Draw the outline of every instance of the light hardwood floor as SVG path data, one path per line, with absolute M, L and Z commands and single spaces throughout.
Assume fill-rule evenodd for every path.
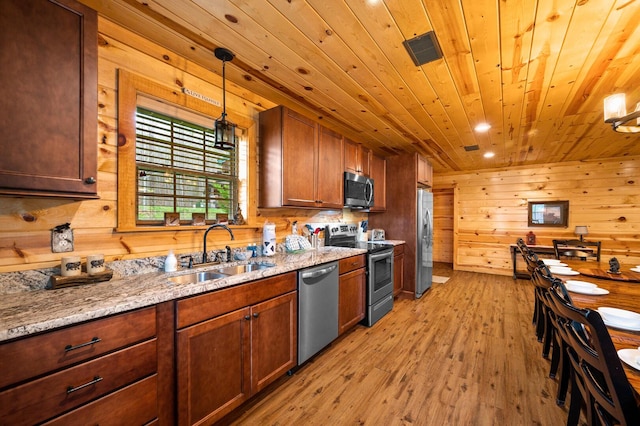
M 566 409 L 555 405 L 556 381 L 548 378 L 549 362 L 541 357 L 541 344 L 536 340 L 532 324 L 533 288 L 530 282 L 509 277 L 455 271 L 446 284 L 436 284 L 419 300 L 397 300 L 391 313 L 370 328 L 359 325 L 304 365 L 290 377 L 284 377 L 233 416 L 221 423 L 239 425 L 562 425 L 566 423 Z M 438 269 L 438 275 L 446 275 L 446 271 Z

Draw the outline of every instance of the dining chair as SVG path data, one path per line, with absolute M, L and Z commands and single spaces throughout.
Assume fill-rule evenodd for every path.
M 536 328 L 536 334 L 538 341 L 542 341 L 542 333 L 543 321 L 540 320 L 541 316 L 540 316 L 542 308 L 540 304 L 539 290 L 534 286 L 534 307 L 533 312 L 532 323 Z M 525 261 L 531 280 L 533 280 L 533 274 L 534 270 L 538 267 L 539 260 L 536 254 L 527 247 L 523 251 L 523 257 Z
M 555 308 L 557 329 L 567 344 L 567 353 L 571 366 L 571 398 L 567 425 L 578 425 L 581 408 L 584 402 L 585 413 L 588 425 L 640 425 L 640 410 L 636 402 L 632 387 L 629 383 L 608 331 L 598 311 L 576 308 L 558 286 L 554 286 L 548 293 Z
M 569 259 L 594 260 L 599 262 L 601 257 L 601 241 L 582 241 L 577 239 L 559 240 L 554 239 L 553 242 L 556 259 L 568 258 Z
M 551 359 L 551 363 L 549 373 L 549 378 L 556 378 L 559 374 L 558 387 L 556 398 L 556 404 L 560 406 L 564 405 L 569 385 L 571 367 L 567 351 L 567 342 L 563 339 L 562 335 L 558 330 L 558 318 L 553 301 L 551 299 L 550 292 L 558 289 L 566 300 L 571 304 L 571 298 L 562 280 L 552 276 L 548 269 L 540 269 L 535 272 L 535 279 L 539 287 L 547 290 L 541 293 L 546 315 L 546 328 L 543 341 L 543 357 L 548 358 L 549 349 L 552 348 Z
M 518 238 L 516 244 L 521 254 L 524 256 L 526 251 L 530 250 L 522 238 Z

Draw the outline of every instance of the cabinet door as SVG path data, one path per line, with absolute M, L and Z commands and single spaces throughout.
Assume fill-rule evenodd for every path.
M 4 138 L 0 163 L 0 193 L 77 198 L 97 198 L 97 12 L 73 0 L 46 1 L 1 0 L 0 5 L 0 63 L 0 90 L 4 95 L 0 101 L 0 131 Z
M 359 157 L 361 174 L 365 176 L 371 176 L 371 167 L 372 151 L 368 148 L 361 145 L 359 152 Z
M 432 169 L 430 163 L 422 156 L 418 155 L 418 182 L 424 185 L 428 186 L 432 186 Z
M 250 363 L 250 308 L 244 308 L 181 330 L 177 332 L 177 378 L 178 420 L 180 425 L 189 425 L 201 422 L 212 423 L 228 413 L 245 401 L 250 395 L 251 368 Z
M 394 288 L 393 293 L 395 297 L 401 292 L 403 287 L 404 269 L 404 253 L 394 256 Z
M 282 201 L 283 205 L 307 207 L 314 207 L 316 203 L 316 161 L 317 127 L 316 123 L 288 109 L 284 109 L 283 118 L 283 180 L 282 185 L 283 194 Z M 261 190 L 268 190 L 268 188 L 261 188 Z
M 366 279 L 365 268 L 361 268 L 345 274 L 341 275 L 339 281 L 339 334 L 342 334 L 349 329 L 354 326 L 364 318 L 365 314 L 365 303 Z
M 297 293 L 294 291 L 253 306 L 251 312 L 252 360 L 252 393 L 258 392 L 291 369 L 297 364 Z
M 343 193 L 343 176 L 344 160 L 343 139 L 341 135 L 321 126 L 320 131 L 318 147 L 317 178 L 317 199 L 322 207 L 337 208 L 342 208 L 344 204 Z
M 374 203 L 370 210 L 371 211 L 386 211 L 386 160 L 383 158 L 372 154 L 370 176 L 374 181 Z
M 344 170 L 355 174 L 360 174 L 360 165 L 358 159 L 358 144 L 345 137 L 344 142 L 344 157 L 345 165 Z

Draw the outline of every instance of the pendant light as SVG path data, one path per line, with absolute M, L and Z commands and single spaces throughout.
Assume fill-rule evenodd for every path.
M 235 134 L 236 125 L 226 120 L 226 100 L 225 67 L 226 62 L 230 61 L 234 58 L 234 54 L 227 49 L 219 47 L 214 50 L 214 55 L 220 60 L 222 60 L 222 69 L 223 109 L 221 117 L 215 121 L 215 135 L 214 148 L 225 150 L 233 150 L 236 145 L 236 132 Z

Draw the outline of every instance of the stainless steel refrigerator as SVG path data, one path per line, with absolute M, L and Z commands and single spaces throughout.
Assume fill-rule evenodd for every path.
M 429 191 L 422 189 L 417 189 L 417 220 L 416 275 L 416 297 L 419 298 L 431 287 L 432 283 L 433 255 L 433 194 Z

